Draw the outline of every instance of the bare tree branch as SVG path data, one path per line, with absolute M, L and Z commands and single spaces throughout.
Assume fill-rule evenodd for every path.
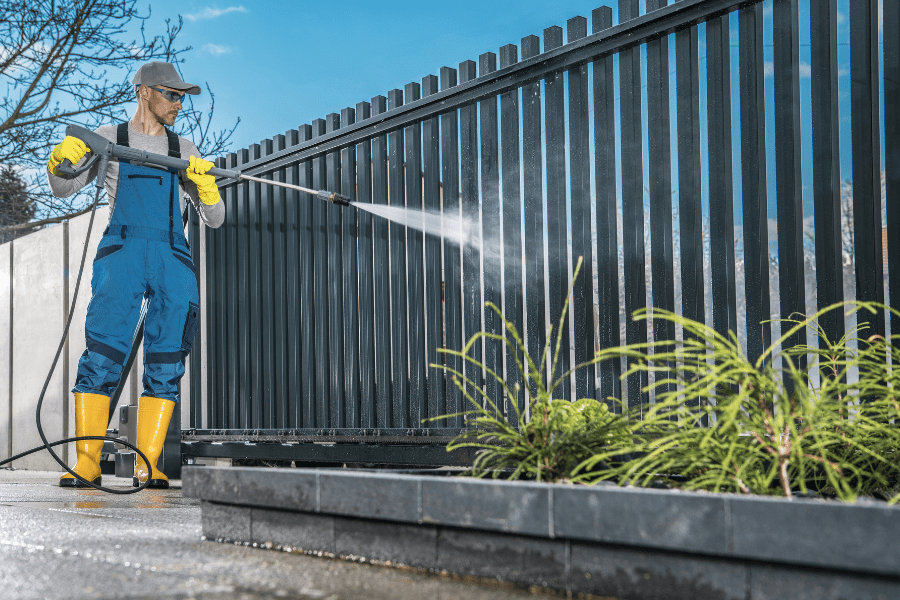
M 71 2 L 48 2 L 44 0 L 0 0 L 0 84 L 6 92 L 0 99 L 0 166 L 13 167 L 27 179 L 27 193 L 37 213 L 28 228 L 54 223 L 82 214 L 92 200 L 92 194 L 80 193 L 64 199 L 54 198 L 43 175 L 47 158 L 54 144 L 60 142 L 62 126 L 75 123 L 93 129 L 100 125 L 120 122 L 128 118 L 128 105 L 136 99 L 130 77 L 140 65 L 153 60 L 169 61 L 179 67 L 189 46 L 181 47 L 176 43 L 183 25 L 181 17 L 166 20 L 161 32 L 151 36 L 146 31 L 151 9 L 140 9 L 136 0 L 75 0 Z M 195 108 L 191 98 L 186 101 L 176 133 L 194 141 L 205 157 L 226 152 L 239 119 L 230 127 L 216 129 L 213 125 L 214 96 L 207 85 L 211 105 L 205 112 Z M 140 24 L 138 36 L 133 33 L 135 24 Z

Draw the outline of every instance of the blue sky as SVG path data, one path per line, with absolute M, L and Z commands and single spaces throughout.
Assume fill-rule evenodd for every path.
M 233 149 L 241 148 L 357 103 L 439 72 L 440 66 L 456 66 L 465 59 L 478 60 L 479 55 L 508 43 L 519 44 L 522 37 L 531 34 L 541 36 L 544 29 L 554 24 L 565 28 L 567 18 L 582 14 L 590 20 L 591 11 L 601 3 L 597 0 L 575 1 L 560 5 L 532 0 L 459 0 L 451 5 L 406 0 L 374 6 L 366 1 L 327 2 L 320 0 L 292 3 L 266 1 L 211 3 L 200 0 L 158 0 L 152 4 L 152 16 L 147 25 L 149 33 L 159 31 L 165 18 L 184 17 L 184 28 L 178 41 L 194 48 L 185 55 L 184 76 L 192 82 L 209 84 L 216 96 L 216 122 L 221 126 L 233 123 L 238 116 L 242 119 L 233 139 Z M 808 2 L 801 2 L 800 20 L 801 98 L 804 144 L 810 155 L 811 133 L 809 118 L 809 37 Z M 842 133 L 849 133 L 849 47 L 840 45 Z M 839 0 L 839 35 L 843 43 L 849 40 L 848 0 Z M 735 93 L 737 89 L 737 17 L 732 15 L 733 75 Z M 847 178 L 851 174 L 849 134 L 842 138 L 842 170 Z M 771 25 L 766 27 L 766 61 L 772 61 Z M 705 67 L 704 29 L 701 25 L 701 70 Z M 735 134 L 740 130 L 735 94 Z M 771 0 L 765 1 L 767 17 L 771 19 Z M 618 1 L 611 3 L 616 22 Z M 701 79 L 703 102 L 705 106 L 705 82 Z M 811 186 L 811 167 L 806 178 Z M 771 94 L 771 72 L 767 80 Z M 197 99 L 203 106 L 206 95 Z M 646 0 L 640 0 L 642 14 Z M 769 133 L 775 123 L 770 118 Z
M 522 37 L 532 34 L 542 37 L 544 28 L 555 25 L 565 28 L 567 19 L 580 14 L 589 19 L 600 0 L 575 1 L 560 5 L 532 0 L 459 0 L 451 5 L 405 0 L 376 6 L 362 1 L 330 2 L 315 0 L 288 4 L 270 1 L 209 3 L 203 0 L 158 0 L 152 4 L 152 17 L 147 24 L 148 33 L 159 32 L 165 19 L 181 15 L 185 24 L 178 41 L 194 48 L 185 55 L 184 74 L 191 83 L 208 83 L 216 95 L 216 123 L 220 128 L 242 118 L 231 144 L 234 151 L 358 103 L 438 72 L 442 66 L 457 67 L 459 63 L 511 43 L 519 45 Z M 800 28 L 802 159 L 805 213 L 812 216 L 809 1 L 800 2 Z M 849 0 L 838 0 L 842 179 L 852 177 L 850 134 L 849 53 Z M 765 59 L 767 63 L 767 134 L 770 217 L 775 217 L 774 118 L 772 111 L 772 0 L 765 0 Z M 736 225 L 741 224 L 737 13 L 731 15 L 735 212 Z M 700 25 L 701 74 L 705 74 L 705 25 Z M 705 200 L 707 195 L 705 118 L 702 127 Z M 706 76 L 701 76 L 701 113 L 706 111 Z M 670 58 L 671 93 L 674 101 L 674 58 Z M 614 23 L 618 17 L 618 1 L 611 1 Z M 198 98 L 199 106 L 206 104 L 207 95 Z M 645 12 L 645 0 L 641 0 L 640 13 Z M 673 182 L 677 187 L 677 173 L 673 173 Z
M 158 31 L 164 18 L 181 14 L 185 20 L 180 42 L 194 47 L 185 57 L 184 76 L 194 83 L 208 82 L 216 96 L 216 119 L 223 125 L 240 116 L 242 121 L 233 139 L 238 149 L 363 101 L 438 72 L 442 66 L 456 67 L 465 59 L 478 60 L 478 55 L 509 43 L 520 44 L 521 38 L 531 34 L 542 36 L 543 29 L 556 24 L 564 28 L 567 19 L 580 14 L 589 18 L 598 0 L 557 4 L 532 0 L 458 0 L 450 4 L 404 1 L 376 5 L 370 2 L 328 2 L 317 0 L 293 3 L 262 1 L 213 4 L 200 1 L 157 0 L 152 4 L 153 15 L 147 31 Z

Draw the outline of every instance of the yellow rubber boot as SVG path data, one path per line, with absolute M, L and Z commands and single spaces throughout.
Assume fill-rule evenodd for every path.
M 133 481 L 133 486 L 137 487 L 151 477 L 148 488 L 167 489 L 169 485 L 167 476 L 157 468 L 157 462 L 162 452 L 168 428 L 175 402 L 165 399 L 149 397 L 140 397 L 138 407 L 137 446 L 147 457 L 152 467 L 152 477 L 146 462 L 136 455 L 135 471 Z
M 75 404 L 75 436 L 106 436 L 109 419 L 109 411 L 110 397 L 98 394 L 76 392 L 74 396 Z M 101 477 L 100 460 L 104 442 L 100 440 L 76 441 L 77 464 L 73 470 L 81 477 L 97 485 L 101 485 Z M 74 478 L 71 474 L 65 473 L 59 481 L 59 487 L 90 487 Z

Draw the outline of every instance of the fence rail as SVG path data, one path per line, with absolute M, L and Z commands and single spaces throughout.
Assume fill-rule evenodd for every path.
M 255 183 L 221 183 L 228 213 L 224 227 L 201 230 L 194 215 L 189 234 L 205 292 L 205 339 L 191 354 L 191 426 L 209 435 L 249 431 L 347 437 L 408 430 L 410 438 L 450 434 L 464 426 L 461 416 L 426 423 L 422 420 L 466 409 L 463 396 L 434 362 L 465 372 L 488 397 L 501 399 L 500 386 L 473 367 L 437 353 L 438 346 L 458 350 L 477 330 L 503 335 L 502 323 L 484 304 L 493 301 L 523 335 L 529 353 L 539 357 L 549 324 L 557 323 L 578 256 L 585 257 L 564 328 L 560 371 L 590 359 L 598 347 L 676 338 L 672 325 L 627 317 L 645 305 L 674 310 L 723 332 L 738 331 L 753 358 L 773 339 L 769 317 L 808 311 L 806 280 L 814 276 L 819 307 L 845 298 L 843 237 L 851 227 L 856 298 L 883 300 L 881 133 L 885 138 L 887 246 L 891 275 L 900 263 L 900 180 L 898 8 L 885 2 L 883 58 L 879 49 L 878 0 L 855 0 L 850 5 L 850 74 L 839 74 L 837 1 L 817 0 L 804 5 L 811 34 L 810 65 L 801 65 L 799 1 L 706 0 L 647 0 L 644 15 L 637 0 L 619 0 L 617 25 L 608 6 L 592 11 L 590 36 L 585 16 L 568 20 L 564 45 L 562 27 L 548 27 L 541 39 L 533 35 L 492 52 L 363 102 L 230 155 L 218 164 L 280 181 L 339 192 L 361 203 L 405 206 L 476 218 L 485 244 L 463 248 L 361 211 L 328 205 L 300 193 Z M 652 402 L 639 375 L 619 384 L 624 365 L 611 362 L 579 372 L 560 389 L 559 397 L 623 397 L 631 407 Z M 851 80 L 852 223 L 842 223 L 840 154 L 839 79 Z M 511 402 L 526 407 L 513 356 L 498 341 L 486 340 L 472 355 L 511 384 Z M 801 67 L 811 72 L 812 208 L 804 209 L 803 133 L 808 124 L 801 116 Z M 844 321 L 835 318 L 821 323 L 830 337 L 841 337 Z M 871 332 L 885 333 L 885 316 L 870 317 Z M 804 217 L 812 216 L 814 240 L 805 239 Z M 770 66 L 763 41 L 775 39 Z M 733 72 L 732 47 L 737 41 L 737 72 Z M 777 222 L 775 240 L 768 235 L 772 219 Z M 884 84 L 884 128 L 879 103 Z M 805 343 L 801 333 L 787 343 Z

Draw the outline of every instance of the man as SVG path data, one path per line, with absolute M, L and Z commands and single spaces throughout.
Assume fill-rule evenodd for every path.
M 205 174 L 214 164 L 201 159 L 196 145 L 165 128 L 174 124 L 185 94 L 200 94 L 199 86 L 183 82 L 172 64 L 153 61 L 142 66 L 133 79 L 138 107 L 130 122 L 97 128 L 96 133 L 114 142 L 152 153 L 190 159 L 190 167 L 182 172 L 126 161 L 110 162 L 105 183 L 111 217 L 93 263 L 92 292 L 85 325 L 87 347 L 79 362 L 74 391 L 77 436 L 103 436 L 108 425 L 110 397 L 119 382 L 145 295 L 150 299 L 145 320 L 143 392 L 138 403 L 138 446 L 151 462 L 153 475 L 147 487 L 168 488 L 168 478 L 156 468 L 173 410 L 179 400 L 178 384 L 185 371 L 184 360 L 191 347 L 198 323 L 199 297 L 195 270 L 181 224 L 186 194 L 206 226 L 220 227 L 226 214 L 213 176 Z M 97 177 L 97 166 L 73 179 L 64 178 L 56 168 L 66 159 L 77 165 L 89 149 L 79 139 L 67 136 L 53 151 L 48 162 L 48 181 L 56 197 L 68 197 Z M 74 471 L 87 480 L 99 484 L 102 441 L 82 441 L 76 445 L 77 461 Z M 148 480 L 149 468 L 138 456 L 133 483 L 137 486 Z M 67 473 L 59 481 L 60 487 L 85 487 Z

